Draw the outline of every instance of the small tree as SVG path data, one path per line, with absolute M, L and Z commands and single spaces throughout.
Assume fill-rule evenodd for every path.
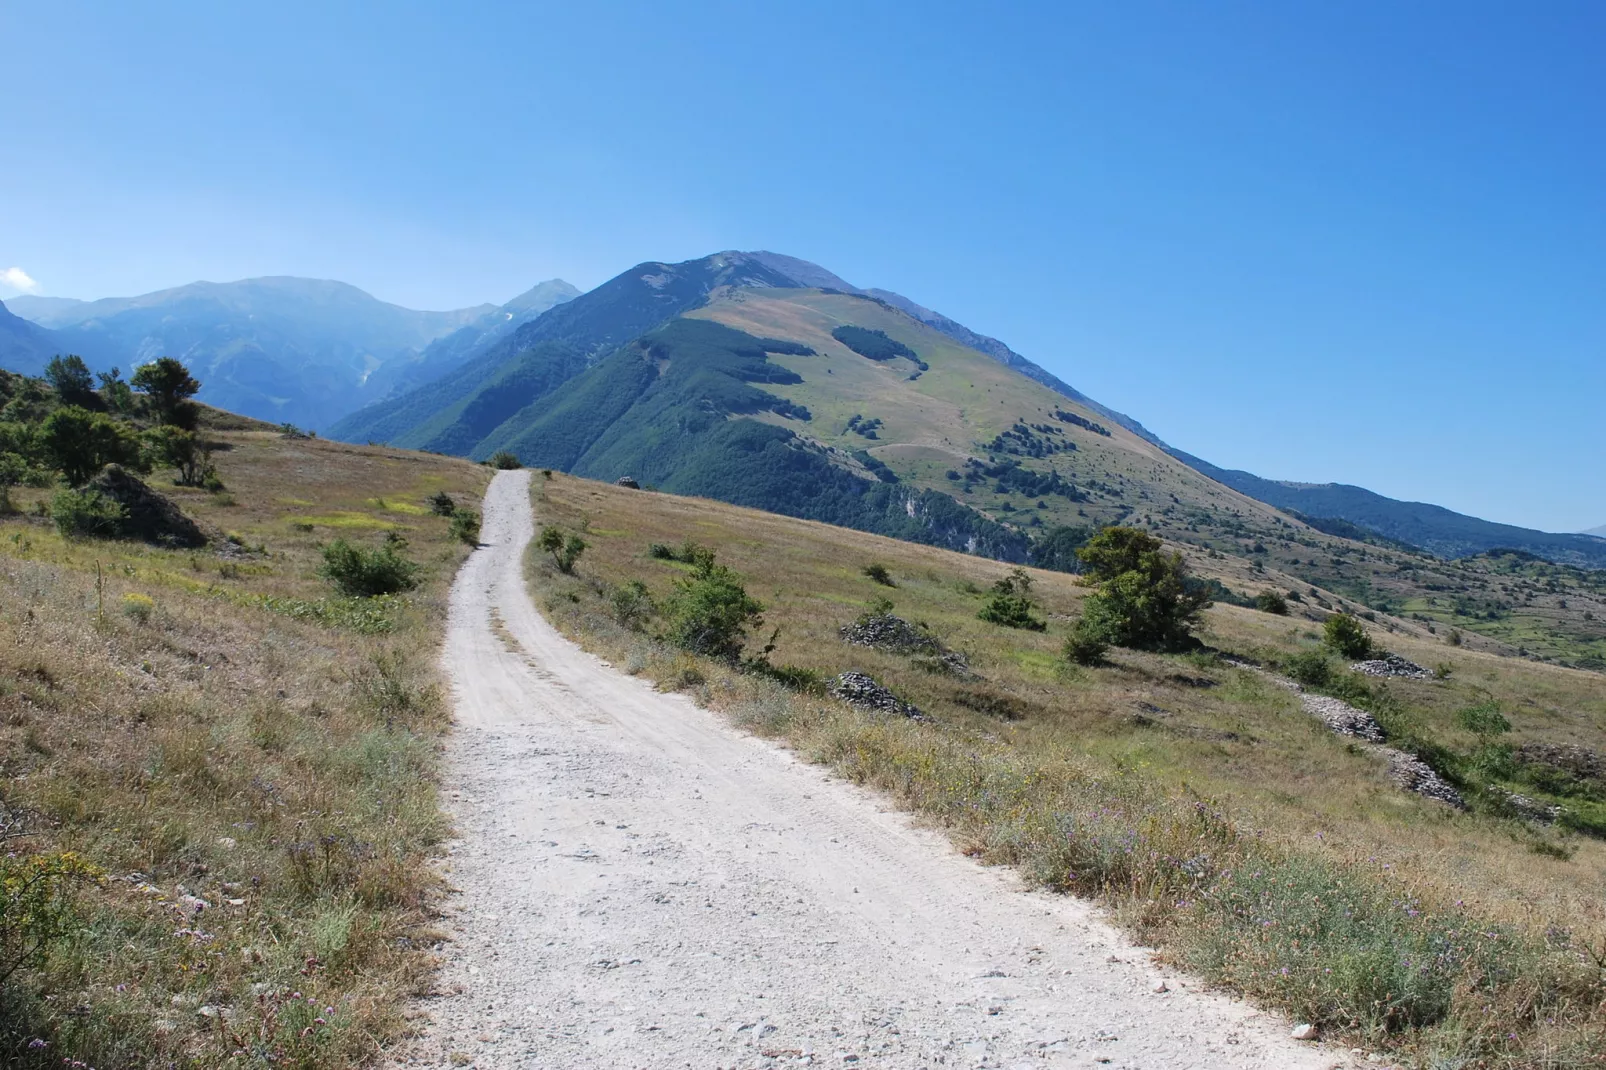
M 134 395 L 129 383 L 121 378 L 120 368 L 114 367 L 107 372 L 99 374 L 100 394 L 106 405 L 113 412 L 124 415 L 132 414 L 134 410 Z
M 676 580 L 673 592 L 665 601 L 666 640 L 690 652 L 732 661 L 739 659 L 746 640 L 746 628 L 761 625 L 763 606 L 748 595 L 740 576 L 728 567 L 716 564 L 711 556 L 698 564 L 693 576 Z
M 146 394 L 159 422 L 193 429 L 198 414 L 190 400 L 200 390 L 200 385 L 182 362 L 170 357 L 162 357 L 157 360 L 139 367 L 131 380 L 132 388 Z
M 500 470 L 510 470 L 522 468 L 522 464 L 517 455 L 510 451 L 500 450 L 491 455 L 486 462 L 490 467 Z M 547 470 L 547 478 L 550 478 L 550 470 Z
M 1208 587 L 1189 578 L 1181 554 L 1164 554 L 1159 538 L 1133 528 L 1111 527 L 1102 530 L 1077 552 L 1098 589 L 1086 600 L 1081 625 L 1108 643 L 1140 649 L 1174 649 L 1187 644 L 1204 608 L 1212 603 Z
M 216 475 L 214 466 L 210 462 L 211 450 L 204 440 L 194 432 L 170 425 L 162 425 L 145 433 L 146 455 L 152 465 L 174 468 L 178 474 L 177 483 L 182 486 L 197 487 L 205 486 Z
M 1092 666 L 1102 663 L 1109 645 L 1096 628 L 1080 617 L 1073 626 L 1070 634 L 1063 645 L 1062 653 L 1069 662 L 1084 666 Z
M 76 406 L 87 409 L 97 409 L 101 407 L 101 399 L 94 389 L 94 379 L 88 367 L 81 357 L 74 355 L 63 357 L 59 355 L 52 358 L 45 371 L 44 376 L 56 393 L 63 404 Z
M 1007 576 L 994 584 L 991 598 L 977 615 L 980 620 L 1007 627 L 1037 631 L 1046 631 L 1046 621 L 1032 615 L 1034 604 L 1029 594 L 1033 579 L 1022 569 L 1017 567 Z
M 91 412 L 76 406 L 66 406 L 51 413 L 41 425 L 38 438 L 40 446 L 54 468 L 58 469 L 69 484 L 77 486 L 86 482 L 107 465 L 115 463 L 138 469 L 143 468 L 138 438 L 126 425 L 101 413 Z
M 1335 613 L 1324 622 L 1324 644 L 1344 658 L 1355 660 L 1365 659 L 1371 655 L 1374 649 L 1371 640 L 1360 621 L 1347 613 Z
M 572 573 L 576 562 L 587 547 L 587 543 L 577 535 L 565 535 L 556 526 L 548 525 L 542 531 L 537 540 L 537 547 L 551 554 L 558 571 L 568 574 Z

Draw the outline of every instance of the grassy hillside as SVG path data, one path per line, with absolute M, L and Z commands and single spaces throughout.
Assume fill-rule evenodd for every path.
M 1070 667 L 1058 649 L 1087 592 L 1069 575 L 1034 570 L 1032 592 L 1049 624 L 1045 633 L 998 628 L 976 617 L 1005 564 L 702 500 L 636 491 L 556 475 L 535 483 L 537 519 L 590 542 L 572 577 L 535 552 L 530 573 L 539 601 L 560 626 L 628 672 L 647 674 L 890 794 L 944 826 L 968 854 L 1018 866 L 1043 885 L 1099 895 L 1169 955 L 1223 982 L 1373 1046 L 1396 1046 L 1438 1066 L 1590 1066 L 1603 1047 L 1606 934 L 1599 892 L 1606 875 L 1606 842 L 1593 833 L 1526 821 L 1499 803 L 1502 781 L 1478 764 L 1554 746 L 1606 751 L 1606 696 L 1596 675 L 1445 645 L 1425 632 L 1376 630 L 1381 645 L 1441 671 L 1438 679 L 1374 681 L 1343 673 L 1336 687 L 1377 714 L 1396 741 L 1436 760 L 1473 799 L 1468 814 L 1393 787 L 1378 755 L 1330 732 L 1269 678 L 1223 660 L 1226 654 L 1274 665 L 1317 647 L 1314 623 L 1225 605 L 1208 611 L 1204 652 L 1176 656 L 1117 650 L 1102 667 Z M 926 723 L 860 712 L 673 649 L 655 638 L 663 618 L 639 618 L 638 581 L 660 605 L 689 567 L 649 549 L 690 539 L 714 550 L 766 607 L 749 654 L 778 627 L 770 662 L 826 676 L 851 668 L 869 673 L 930 718 Z M 843 643 L 837 632 L 883 599 L 968 660 L 974 678 L 933 672 L 930 661 Z M 1512 730 L 1493 740 L 1464 711 L 1495 709 Z M 1569 804 L 1590 812 L 1606 784 L 1596 784 Z M 894 587 L 864 575 L 874 563 L 885 567 Z M 1238 563 L 1215 575 L 1234 582 Z
M 472 507 L 486 481 L 486 469 L 453 459 L 219 427 L 204 426 L 225 490 L 174 488 L 160 471 L 151 480 L 214 536 L 203 550 L 169 550 L 131 541 L 66 541 L 38 511 L 51 489 L 11 488 L 15 512 L 0 517 L 0 820 L 9 842 L 5 878 L 52 873 L 33 918 L 60 920 L 41 961 L 20 956 L 16 885 L 9 885 L 2 967 L 23 963 L 0 990 L 0 1063 L 16 1067 L 269 1065 L 339 1067 L 362 1064 L 401 1029 L 405 997 L 427 981 L 432 874 L 424 862 L 445 829 L 432 787 L 437 742 L 448 721 L 435 669 L 447 585 L 467 549 L 427 507 L 426 497 L 443 490 Z M 375 546 L 394 530 L 424 570 L 417 591 L 382 599 L 341 599 L 317 573 L 320 545 L 337 538 Z

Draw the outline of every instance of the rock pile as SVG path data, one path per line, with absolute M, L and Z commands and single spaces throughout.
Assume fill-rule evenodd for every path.
M 1507 805 L 1520 817 L 1546 824 L 1551 824 L 1560 818 L 1566 811 L 1564 807 L 1557 805 L 1548 806 L 1522 794 L 1510 792 L 1501 792 Z
M 1432 679 L 1433 673 L 1394 653 L 1387 653 L 1383 657 L 1359 662 L 1352 665 L 1354 670 L 1368 676 L 1419 679 Z
M 1318 717 L 1336 734 L 1355 737 L 1374 743 L 1384 743 L 1385 735 L 1381 726 L 1370 714 L 1332 697 L 1303 693 L 1301 697 L 1301 703 L 1306 712 Z
M 900 699 L 891 691 L 878 683 L 872 676 L 855 671 L 847 671 L 833 678 L 828 687 L 831 695 L 859 709 L 903 716 L 918 720 L 927 720 L 926 715 L 917 707 Z
M 632 489 L 640 489 L 640 485 L 636 479 L 630 476 L 624 476 L 616 480 L 616 485 L 622 487 Z
M 964 655 L 948 648 L 928 632 L 906 620 L 891 614 L 865 615 L 839 629 L 839 637 L 846 643 L 914 657 L 916 665 L 927 671 L 967 679 L 974 676 Z
M 901 654 L 922 653 L 935 653 L 943 649 L 936 639 L 908 621 L 890 614 L 864 616 L 839 628 L 839 636 L 849 644 L 879 649 Z
M 1519 761 L 1541 765 L 1583 780 L 1592 780 L 1606 783 L 1606 755 L 1581 745 L 1534 742 L 1522 744 L 1515 749 L 1515 756 Z
M 118 465 L 109 465 L 89 483 L 88 487 L 117 502 L 125 512 L 117 532 L 123 537 L 171 547 L 194 548 L 206 545 L 207 538 L 197 523 L 182 512 L 174 502 L 149 487 L 139 479 Z
M 1405 752 L 1386 748 L 1388 754 L 1390 777 L 1399 787 L 1436 800 L 1460 810 L 1468 809 L 1467 804 L 1457 791 L 1422 760 Z

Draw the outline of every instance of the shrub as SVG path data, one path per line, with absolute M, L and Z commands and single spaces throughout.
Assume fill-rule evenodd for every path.
M 78 885 L 101 880 L 103 873 L 70 851 L 19 858 L 13 853 L 0 860 L 0 984 L 10 978 L 17 970 L 40 963 L 78 933 L 83 926 L 74 909 L 74 893 Z
M 878 563 L 872 563 L 862 569 L 863 575 L 877 583 L 889 587 L 897 586 L 885 565 Z
M 471 546 L 477 546 L 481 529 L 481 517 L 478 512 L 465 508 L 455 508 L 451 514 L 449 529 L 451 536 Z
M 144 437 L 146 456 L 151 465 L 174 468 L 178 474 L 177 485 L 193 487 L 207 486 L 217 479 L 215 468 L 210 462 L 211 450 L 195 432 L 169 425 L 162 425 L 147 432 Z
M 1327 652 L 1322 649 L 1310 649 L 1291 655 L 1283 660 L 1282 667 L 1289 677 L 1305 687 L 1320 688 L 1327 686 L 1332 680 L 1334 675 L 1334 666 Z
M 1501 713 L 1497 704 L 1492 701 L 1459 710 L 1456 715 L 1458 723 L 1464 728 L 1480 735 L 1492 735 L 1511 732 L 1512 723 Z
M 693 576 L 676 580 L 674 590 L 663 605 L 667 626 L 664 638 L 674 645 L 693 653 L 734 661 L 739 658 L 746 641 L 746 628 L 761 624 L 763 606 L 748 595 L 740 576 L 728 567 L 716 564 L 711 553 L 707 559 L 699 563 Z
M 451 496 L 443 490 L 427 498 L 427 504 L 433 514 L 442 517 L 452 517 L 458 508 Z
M 1204 608 L 1211 604 L 1210 588 L 1190 578 L 1180 553 L 1164 554 L 1160 540 L 1134 528 L 1106 527 L 1076 552 L 1098 589 L 1085 602 L 1082 624 L 1110 644 L 1143 649 L 1174 649 L 1188 645 Z
M 1324 644 L 1341 656 L 1353 660 L 1365 659 L 1373 653 L 1374 647 L 1362 624 L 1353 615 L 1338 613 L 1329 617 L 1324 624 Z
M 1286 616 L 1289 612 L 1287 600 L 1275 591 L 1265 590 L 1254 597 L 1254 607 L 1260 611 L 1276 615 Z
M 510 470 L 522 468 L 522 464 L 516 454 L 506 450 L 501 450 L 492 454 L 486 463 L 492 468 L 500 470 Z
M 122 599 L 121 608 L 123 615 L 141 624 L 148 623 L 155 611 L 155 603 L 149 596 L 139 593 L 128 593 Z
M 338 539 L 322 549 L 324 561 L 317 573 L 332 583 L 342 594 L 354 597 L 372 597 L 397 593 L 417 587 L 421 566 L 399 553 L 405 542 L 398 538 L 389 538 L 384 545 L 376 549 L 368 549 L 352 545 L 343 539 Z
M 1023 569 L 1015 568 L 1008 576 L 994 583 L 992 595 L 987 604 L 977 613 L 978 619 L 1005 627 L 1037 631 L 1046 631 L 1046 621 L 1034 616 L 1032 612 L 1034 604 L 1029 595 L 1032 579 Z
M 617 623 L 632 630 L 638 630 L 646 618 L 651 615 L 655 607 L 647 587 L 640 581 L 632 581 L 626 584 L 614 587 L 609 595 L 609 603 L 612 614 Z
M 1090 666 L 1102 663 L 1108 646 L 1096 627 L 1086 624 L 1083 619 L 1078 619 L 1065 642 L 1062 649 L 1063 656 L 1069 661 L 1077 665 Z
M 103 413 L 93 412 L 74 406 L 66 406 L 51 413 L 40 426 L 39 443 L 45 455 L 71 485 L 77 486 L 86 482 L 109 463 L 139 468 L 141 461 L 138 437 L 127 425 Z
M 587 543 L 577 535 L 565 535 L 555 526 L 547 525 L 537 538 L 537 547 L 551 554 L 557 569 L 566 574 L 572 574 L 576 562 L 587 547 Z
M 54 495 L 50 504 L 50 515 L 60 533 L 67 538 L 112 538 L 120 534 L 127 513 L 121 504 L 95 489 L 79 490 L 63 489 Z

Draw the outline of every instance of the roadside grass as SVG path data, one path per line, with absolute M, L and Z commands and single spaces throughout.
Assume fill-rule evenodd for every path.
M 1285 690 L 1206 651 L 1170 656 L 1115 650 L 1106 666 L 1070 668 L 1056 654 L 1084 594 L 1071 576 L 1033 571 L 1033 593 L 1051 623 L 1046 635 L 994 627 L 974 618 L 988 587 L 1008 571 L 999 563 L 714 503 L 613 487 L 559 476 L 533 484 L 538 522 L 583 535 L 597 527 L 630 533 L 595 541 L 571 578 L 531 557 L 532 593 L 559 628 L 628 671 L 680 690 L 855 780 L 878 788 L 947 830 L 961 850 L 989 862 L 1014 865 L 1042 886 L 1095 896 L 1166 955 L 1218 982 L 1343 1036 L 1433 1067 L 1599 1067 L 1606 1042 L 1606 916 L 1599 894 L 1606 871 L 1606 843 L 1491 813 L 1462 814 L 1391 787 L 1379 755 L 1329 733 Z M 635 579 L 661 597 L 679 570 L 647 552 L 653 542 L 677 547 L 689 536 L 715 550 L 767 607 L 752 649 L 779 627 L 771 662 L 828 675 L 851 668 L 869 673 L 932 716 L 932 725 L 865 715 L 680 652 L 616 621 L 607 596 Z M 1494 700 L 1524 740 L 1582 743 L 1599 750 L 1606 735 L 1606 692 L 1600 676 L 1376 631 L 1385 645 L 1420 663 L 1449 667 L 1445 681 L 1389 681 L 1389 691 L 1422 731 L 1460 746 L 1458 708 Z M 981 680 L 959 681 L 919 669 L 910 658 L 843 644 L 836 631 L 882 596 L 965 655 Z M 1315 643 L 1311 622 L 1223 606 L 1209 611 L 1204 638 L 1211 648 L 1271 660 Z M 861 574 L 867 564 L 883 563 L 898 586 L 890 590 Z
M 226 447 L 215 454 L 227 495 L 169 487 L 158 472 L 150 481 L 208 528 L 237 536 L 193 553 L 111 541 L 68 542 L 31 511 L 26 490 L 21 514 L 0 520 L 0 805 L 13 858 L 72 853 L 93 868 L 65 897 L 74 918 L 69 932 L 0 988 L 0 1064 L 17 1067 L 274 1065 L 312 1068 L 363 1065 L 403 1031 L 406 1000 L 429 982 L 430 904 L 438 889 L 426 860 L 446 829 L 435 796 L 436 754 L 448 717 L 435 665 L 448 585 L 467 548 L 449 535 L 447 520 L 407 516 L 408 554 L 426 565 L 422 586 L 403 599 L 338 599 L 315 573 L 326 532 L 300 530 L 290 520 L 301 510 L 380 517 L 372 498 L 418 506 L 437 489 L 476 505 L 489 474 L 482 467 L 447 458 L 246 431 L 215 435 Z

